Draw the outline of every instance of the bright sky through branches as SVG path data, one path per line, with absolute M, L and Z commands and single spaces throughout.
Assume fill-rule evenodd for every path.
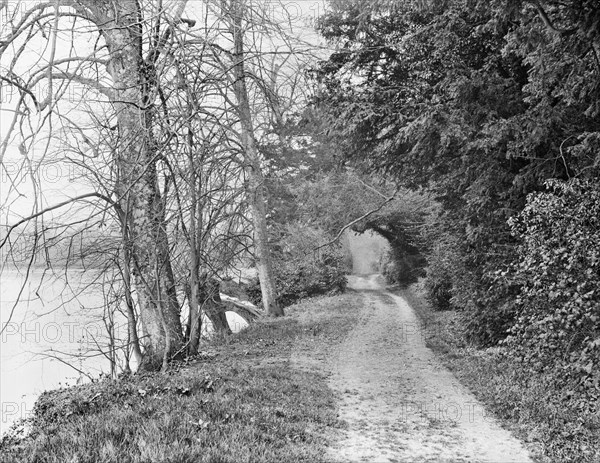
M 5 79 L 0 81 L 0 144 L 8 144 L 0 169 L 0 224 L 8 225 L 40 208 L 47 207 L 69 198 L 91 191 L 84 164 L 98 162 L 98 121 L 110 119 L 111 110 L 104 95 L 97 89 L 110 88 L 111 84 L 106 72 L 101 42 L 93 26 L 82 19 L 65 16 L 56 21 L 49 17 L 39 32 L 26 40 L 17 40 L 0 55 L 0 75 L 7 75 L 11 82 Z M 302 45 L 303 50 L 291 50 L 302 53 L 317 50 L 321 45 L 321 40 L 312 26 L 317 17 L 324 12 L 324 2 L 316 0 L 249 1 L 256 14 L 280 22 L 278 26 Z M 195 21 L 194 26 L 187 28 L 188 38 L 209 36 L 206 29 L 214 28 L 218 23 L 211 8 L 213 2 L 205 0 L 188 0 L 183 18 Z M 24 14 L 43 3 L 32 1 L 4 1 L 0 2 L 0 43 L 10 37 L 14 26 Z M 278 54 L 286 45 L 275 37 L 261 36 L 260 26 L 252 46 L 258 53 L 266 49 Z M 19 116 L 15 113 L 23 92 L 14 83 L 32 83 L 30 93 L 24 96 L 29 112 L 26 124 L 19 126 Z M 48 79 L 46 74 L 50 69 L 82 76 L 82 81 L 71 80 Z M 156 15 L 154 2 L 141 2 L 148 13 L 146 26 L 149 27 Z M 52 104 L 52 116 L 48 118 L 48 110 L 36 112 L 36 106 Z M 164 10 L 174 9 L 177 1 L 165 1 Z M 50 64 L 75 58 L 79 60 L 52 66 Z M 210 31 L 217 40 L 221 30 Z M 81 160 L 83 155 L 86 161 L 71 163 L 73 157 Z M 54 10 L 50 8 L 44 12 L 50 16 Z M 16 65 L 12 62 L 19 53 Z M 55 217 L 66 211 L 61 209 Z

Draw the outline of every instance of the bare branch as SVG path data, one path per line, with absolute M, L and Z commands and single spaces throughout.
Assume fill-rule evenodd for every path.
M 531 1 L 532 4 L 536 9 L 540 18 L 541 18 L 546 27 L 552 31 L 561 35 L 570 35 L 576 32 L 577 28 L 576 27 L 568 29 L 562 29 L 555 26 L 549 17 L 547 13 L 538 1 Z
M 314 249 L 313 252 L 315 252 L 323 248 L 331 245 L 337 242 L 341 237 L 346 230 L 356 224 L 374 214 L 380 211 L 386 205 L 396 199 L 396 195 L 399 191 L 397 189 L 393 196 L 389 197 L 382 203 L 376 208 L 371 210 L 360 217 L 352 221 L 340 229 L 338 233 L 334 238 L 334 239 Z
M 99 80 L 84 77 L 76 74 L 60 70 L 49 75 L 43 75 L 39 76 L 30 83 L 30 86 L 33 86 L 43 79 L 47 77 L 64 80 L 73 81 L 87 86 L 94 89 L 107 97 L 113 101 L 116 94 L 113 89 L 100 85 Z
M 25 93 L 31 97 L 35 106 L 39 111 L 40 107 L 40 106 L 34 94 L 28 89 L 14 80 L 12 80 L 7 77 L 0 75 L 0 80 L 2 80 L 16 87 L 21 91 Z
M 16 223 L 10 226 L 5 237 L 0 243 L 0 249 L 4 246 L 9 238 L 11 233 L 14 229 L 27 222 L 45 214 L 52 211 L 63 207 L 67 205 L 87 198 L 94 197 L 102 199 L 111 205 L 114 205 L 114 203 L 111 199 L 106 196 L 99 193 L 94 192 L 90 193 L 71 198 L 53 206 L 51 206 L 29 216 L 22 219 Z

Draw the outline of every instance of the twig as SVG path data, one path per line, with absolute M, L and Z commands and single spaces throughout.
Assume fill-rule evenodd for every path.
M 23 92 L 27 94 L 31 97 L 36 108 L 37 109 L 39 110 L 40 106 L 33 92 L 17 82 L 6 77 L 0 75 L 0 80 L 2 80 L 16 87 Z
M 70 367 L 76 371 L 82 376 L 83 376 L 87 377 L 90 381 L 94 381 L 92 376 L 81 369 L 76 367 L 67 361 L 63 359 L 58 355 L 54 354 L 51 354 L 47 352 L 44 352 L 43 355 L 49 358 L 55 359 L 56 360 Z
M 0 244 L 0 249 L 4 246 L 9 238 L 12 231 L 19 226 L 46 213 L 60 208 L 77 201 L 91 197 L 96 197 L 104 200 L 110 204 L 113 204 L 113 201 L 109 198 L 99 193 L 90 193 L 72 198 L 50 207 L 44 209 L 36 213 L 24 218 L 11 226 L 9 228 L 6 235 Z
M 378 207 L 370 211 L 358 218 L 349 223 L 343 227 L 338 233 L 334 239 L 314 249 L 313 252 L 315 252 L 323 248 L 331 245 L 337 242 L 345 231 L 357 223 L 375 213 L 380 211 L 385 205 L 396 199 L 396 195 L 399 191 L 397 189 L 393 196 L 388 198 Z
M 365 187 L 381 197 L 385 199 L 387 199 L 387 196 L 372 186 L 368 184 L 360 178 L 357 178 L 358 181 Z M 397 195 L 397 190 L 394 194 L 394 197 L 396 193 Z

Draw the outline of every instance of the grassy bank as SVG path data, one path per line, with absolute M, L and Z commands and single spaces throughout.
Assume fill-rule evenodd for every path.
M 464 384 L 510 429 L 529 446 L 538 462 L 544 463 L 551 462 L 596 463 L 600 461 L 600 404 L 582 400 L 567 391 L 557 389 L 552 376 L 533 375 L 501 348 L 481 350 L 465 345 L 461 336 L 462 324 L 460 314 L 453 312 L 433 312 L 417 284 L 407 289 L 400 291 L 424 322 L 423 333 L 428 346 L 438 353 L 445 363 Z
M 262 321 L 236 335 L 214 340 L 199 358 L 173 365 L 168 373 L 145 374 L 45 393 L 38 401 L 30 422 L 31 432 L 25 440 L 4 439 L 0 453 L 2 462 L 60 463 L 71 462 L 134 462 L 213 463 L 236 462 L 321 462 L 328 440 L 339 427 L 332 393 L 327 386 L 326 377 L 315 367 L 356 323 L 359 308 L 356 296 L 348 295 L 316 299 L 288 308 L 286 318 Z M 302 362 L 292 361 L 301 352 Z

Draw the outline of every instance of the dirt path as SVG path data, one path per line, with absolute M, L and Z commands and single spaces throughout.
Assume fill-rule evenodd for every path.
M 520 443 L 486 414 L 483 407 L 436 358 L 426 346 L 420 333 L 418 319 L 405 300 L 384 290 L 377 276 L 349 278 L 351 287 L 360 292 L 364 300 L 362 320 L 339 348 L 338 354 L 332 361 L 331 385 L 341 396 L 340 417 L 349 424 L 343 439 L 330 449 L 328 458 L 341 462 L 453 462 L 530 462 L 529 456 Z

